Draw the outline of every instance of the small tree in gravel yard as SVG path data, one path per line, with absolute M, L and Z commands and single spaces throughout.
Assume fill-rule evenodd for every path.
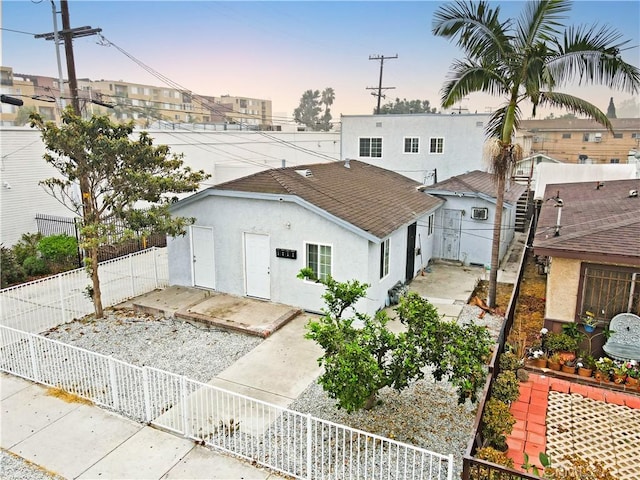
M 375 405 L 378 392 L 384 387 L 390 387 L 399 391 L 409 386 L 410 382 L 424 378 L 424 366 L 433 366 L 433 377 L 439 381 L 447 378 L 457 389 L 459 404 L 469 398 L 475 402 L 477 393 L 484 383 L 486 375 L 485 364 L 490 352 L 490 338 L 486 328 L 475 325 L 461 325 L 443 320 L 433 305 L 416 294 L 411 293 L 401 299 L 396 311 L 406 330 L 396 335 L 386 327 L 389 319 L 385 312 L 379 311 L 374 317 L 358 312 L 353 308 L 358 301 L 364 297 L 369 286 L 356 280 L 338 282 L 329 277 L 320 281 L 327 288 L 323 296 L 326 306 L 320 319 L 308 322 L 306 338 L 316 341 L 324 350 L 324 355 L 317 360 L 325 369 L 318 381 L 331 398 L 337 399 L 339 408 L 343 408 L 350 412 L 363 408 L 370 409 Z M 311 269 L 302 269 L 297 277 L 306 279 L 315 278 Z M 345 312 L 353 312 L 350 317 Z
M 146 132 L 140 133 L 138 139 L 132 139 L 133 122 L 122 124 L 112 123 L 107 116 L 95 116 L 85 121 L 69 108 L 62 113 L 62 125 L 44 121 L 38 114 L 31 114 L 31 126 L 40 129 L 47 150 L 43 159 L 61 173 L 59 177 L 46 179 L 40 182 L 50 194 L 82 219 L 79 245 L 89 253 L 84 263 L 92 280 L 91 293 L 97 319 L 103 314 L 98 268 L 98 251 L 101 245 L 129 238 L 136 232 L 143 235 L 153 232 L 162 232 L 172 236 L 183 234 L 191 219 L 170 216 L 171 194 L 196 191 L 201 181 L 209 177 L 202 171 L 194 172 L 183 166 L 182 156 L 171 154 L 169 148 L 163 145 L 155 146 Z M 117 237 L 113 220 L 120 220 L 129 228 L 124 236 Z M 136 208 L 141 201 L 152 206 L 145 209 Z M 79 182 L 83 199 L 75 194 Z

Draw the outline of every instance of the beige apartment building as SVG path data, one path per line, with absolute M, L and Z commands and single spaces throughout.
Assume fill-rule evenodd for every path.
M 566 163 L 588 163 L 592 164 L 619 163 L 628 163 L 628 157 L 640 151 L 640 118 L 626 118 L 622 119 L 611 119 L 613 134 L 601 125 L 591 120 L 581 119 L 563 119 L 531 120 L 521 121 L 516 139 L 523 147 L 525 157 L 538 153 L 543 154 Z
M 140 127 L 147 127 L 157 122 L 225 125 L 234 124 L 240 129 L 273 129 L 271 100 L 224 95 L 220 97 L 204 96 L 185 90 L 126 82 L 122 81 L 78 79 L 78 94 L 83 115 L 108 114 L 119 120 L 134 120 Z M 61 97 L 69 103 L 70 94 L 67 85 L 61 95 L 58 78 L 13 73 L 12 67 L 0 67 L 2 94 L 19 97 L 24 103 L 23 108 L 2 103 L 0 124 L 7 126 L 22 122 L 25 116 L 19 113 L 21 108 L 28 110 L 36 110 L 46 119 L 59 120 Z

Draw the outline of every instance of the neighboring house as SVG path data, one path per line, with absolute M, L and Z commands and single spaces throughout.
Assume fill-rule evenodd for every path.
M 562 323 L 578 321 L 587 311 L 595 313 L 597 319 L 607 324 L 617 314 L 623 312 L 640 313 L 640 198 L 638 194 L 640 179 L 608 181 L 597 184 L 593 182 L 551 184 L 546 187 L 545 198 L 550 199 L 542 204 L 533 244 L 534 252 L 547 271 L 547 284 L 545 322 L 547 328 L 559 330 Z
M 341 159 L 357 159 L 404 175 L 426 185 L 431 185 L 447 178 L 473 170 L 487 170 L 483 160 L 483 151 L 485 140 L 485 128 L 490 116 L 477 114 L 445 115 L 439 114 L 387 114 L 383 115 L 342 115 Z
M 323 286 L 313 281 L 301 280 L 295 277 L 303 267 L 310 267 L 322 278 L 329 275 L 339 281 L 356 279 L 371 285 L 365 298 L 358 306 L 358 310 L 371 314 L 388 303 L 388 292 L 397 282 L 410 280 L 430 261 L 433 244 L 435 212 L 443 201 L 419 191 L 420 184 L 396 173 L 357 161 L 317 164 L 268 170 L 206 189 L 178 202 L 172 208 L 173 214 L 196 218 L 186 236 L 172 239 L 168 242 L 170 284 L 203 287 L 235 295 L 255 297 L 300 307 L 310 311 L 321 311 Z
M 559 164 L 561 161 L 544 154 L 534 154 L 524 158 L 516 163 L 514 169 L 514 176 L 519 177 L 526 177 L 535 178 L 538 165 L 546 163 Z
M 340 134 L 336 132 L 259 132 L 192 131 L 179 129 L 172 130 L 147 130 L 155 145 L 168 145 L 172 153 L 183 155 L 184 164 L 194 170 L 203 170 L 212 176 L 202 184 L 203 188 L 268 169 L 280 167 L 285 163 L 289 166 L 323 161 L 330 162 L 339 160 Z M 2 165 L 0 173 L 0 198 L 2 202 L 0 220 L 0 242 L 8 248 L 20 240 L 22 233 L 37 233 L 36 214 L 73 217 L 73 213 L 52 197 L 39 185 L 39 181 L 58 175 L 57 171 L 43 160 L 45 149 L 39 130 L 28 127 L 1 127 L 0 132 L 0 144 L 2 148 Z
M 525 120 L 520 122 L 515 142 L 522 145 L 526 156 L 536 153 L 542 153 L 559 160 L 570 163 L 592 164 L 613 163 L 628 163 L 629 151 L 637 151 L 640 140 L 640 118 L 610 119 L 614 133 L 610 132 L 603 126 L 593 120 L 573 118 L 563 118 L 559 119 Z
M 466 265 L 491 265 L 492 240 L 496 198 L 496 188 L 492 174 L 476 170 L 462 175 L 455 176 L 424 189 L 426 193 L 442 198 L 445 202 L 436 215 L 436 232 L 433 253 L 433 257 L 455 261 L 459 261 Z M 504 256 L 513 238 L 516 224 L 516 210 L 518 201 L 526 194 L 527 186 L 510 182 L 504 197 L 500 250 L 500 260 Z

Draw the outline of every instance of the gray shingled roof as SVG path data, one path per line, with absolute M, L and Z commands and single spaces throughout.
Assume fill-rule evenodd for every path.
M 456 192 L 474 194 L 482 194 L 496 199 L 496 187 L 493 177 L 491 173 L 475 170 L 464 174 L 458 175 L 437 183 L 425 189 L 431 193 L 436 195 L 440 192 Z M 509 188 L 505 193 L 504 200 L 508 203 L 514 204 L 526 190 L 526 186 L 518 184 L 512 183 Z
M 290 195 L 294 195 L 347 222 L 381 239 L 440 205 L 443 201 L 417 190 L 421 184 L 409 178 L 391 171 L 358 161 L 350 160 L 350 168 L 346 168 L 344 162 L 324 163 L 268 170 L 211 187 L 210 190 L 219 190 Z
M 592 256 L 607 257 L 611 262 L 620 261 L 629 264 L 640 265 L 640 198 L 628 196 L 630 191 L 640 189 L 640 179 L 608 181 L 600 189 L 596 188 L 597 182 L 574 183 L 548 185 L 545 191 L 545 200 L 559 195 L 563 202 L 560 223 L 561 227 L 559 236 L 554 236 L 558 213 L 554 200 L 547 200 L 542 205 L 534 240 L 534 250 L 537 255 L 541 255 L 588 259 Z

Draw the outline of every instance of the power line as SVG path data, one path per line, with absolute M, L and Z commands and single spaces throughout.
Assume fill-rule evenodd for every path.
M 380 68 L 379 83 L 378 87 L 367 87 L 366 90 L 377 90 L 377 93 L 371 92 L 373 96 L 377 96 L 377 105 L 376 114 L 380 114 L 380 110 L 381 98 L 386 97 L 382 93 L 383 88 L 386 90 L 391 89 L 395 89 L 395 87 L 382 87 L 382 82 L 384 59 L 398 59 L 398 54 L 392 57 L 386 57 L 383 55 L 370 55 L 369 60 L 380 60 Z

